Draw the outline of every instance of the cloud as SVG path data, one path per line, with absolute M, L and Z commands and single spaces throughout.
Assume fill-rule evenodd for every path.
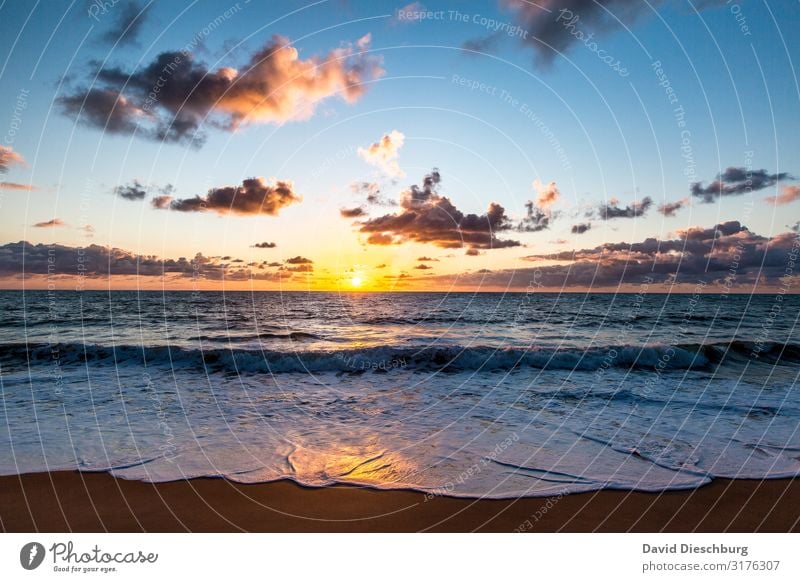
M 688 198 L 684 198 L 674 202 L 669 203 L 665 203 L 659 206 L 657 210 L 666 217 L 671 217 L 675 215 L 677 211 L 686 206 L 690 203 Z
M 12 182 L 0 182 L 0 190 L 30 191 L 37 190 L 37 187 L 31 184 L 23 184 Z
M 543 286 L 549 288 L 615 288 L 620 285 L 639 285 L 649 277 L 656 284 L 695 284 L 699 281 L 725 288 L 742 287 L 749 289 L 755 284 L 777 285 L 786 274 L 793 251 L 795 256 L 800 248 L 800 240 L 795 232 L 787 232 L 770 238 L 755 234 L 735 220 L 707 228 L 697 227 L 677 232 L 673 238 L 662 240 L 651 238 L 635 243 L 607 243 L 593 248 L 524 257 L 529 261 L 557 261 L 564 264 L 509 270 L 493 271 L 490 277 L 477 277 L 472 274 L 458 275 L 458 285 L 491 286 L 525 288 L 534 277 Z
M 418 264 L 418 265 L 414 267 L 414 269 L 421 270 L 429 270 L 434 268 L 430 266 L 423 263 L 424 264 Z
M 134 201 L 142 200 L 148 195 L 143 185 L 138 180 L 134 180 L 130 185 L 115 187 L 114 193 L 127 200 Z
M 377 182 L 358 181 L 350 183 L 350 189 L 354 194 L 366 195 L 366 203 L 371 205 L 396 206 L 396 202 L 383 196 L 381 192 L 381 186 Z
M 156 209 L 167 209 L 170 205 L 173 200 L 173 197 L 169 195 L 160 195 L 152 198 L 151 203 L 152 207 Z
M 630 0 L 539 0 L 535 2 L 528 0 L 500 0 L 499 5 L 512 13 L 513 24 L 502 30 L 504 34 L 518 38 L 525 45 L 535 50 L 537 62 L 541 65 L 551 64 L 557 53 L 564 53 L 575 43 L 596 43 L 595 36 L 614 30 L 622 30 L 623 25 L 630 25 L 640 17 L 652 11 L 646 3 L 630 2 Z M 724 4 L 726 0 L 708 0 L 694 3 L 698 10 Z M 650 5 L 662 3 L 666 0 L 654 0 Z M 491 38 L 496 35 L 489 35 L 485 40 Z
M 241 186 L 226 186 L 209 190 L 206 196 L 197 196 L 193 198 L 172 200 L 168 205 L 171 210 L 186 212 L 202 212 L 210 210 L 222 214 L 232 213 L 242 215 L 277 215 L 282 208 L 300 201 L 301 197 L 295 193 L 292 181 L 274 181 L 268 184 L 263 177 L 244 179 Z
M 557 202 L 560 197 L 560 193 L 554 180 L 544 186 L 538 179 L 534 180 L 532 185 L 537 193 L 537 198 L 536 202 L 537 206 L 543 209 L 548 208 Z
M 437 262 L 440 260 L 439 259 L 431 257 L 426 256 L 422 256 L 417 259 L 417 261 L 422 262 Z
M 204 123 L 228 131 L 253 123 L 279 123 L 309 119 L 321 101 L 336 96 L 351 104 L 366 92 L 367 82 L 381 76 L 380 59 L 367 53 L 371 39 L 368 35 L 351 44 L 331 50 L 325 55 L 302 59 L 287 38 L 275 35 L 238 68 L 228 67 L 210 70 L 186 50 L 161 53 L 151 62 L 133 71 L 116 68 L 100 69 L 92 79 L 92 87 L 75 89 L 57 100 L 62 112 L 85 124 L 112 133 L 133 134 L 158 141 L 175 142 L 198 146 L 204 141 L 200 127 Z
M 781 194 L 777 196 L 766 197 L 765 202 L 780 205 L 788 204 L 796 200 L 800 199 L 800 186 L 792 185 L 794 186 L 785 186 Z
M 373 143 L 366 148 L 359 147 L 357 151 L 360 157 L 370 164 L 379 168 L 388 176 L 394 178 L 404 177 L 405 173 L 401 170 L 398 161 L 399 150 L 403 146 L 405 138 L 404 134 L 396 130 L 392 130 L 389 134 L 384 134 L 378 142 Z
M 138 2 L 131 2 L 121 6 L 117 12 L 118 16 L 114 22 L 113 27 L 106 32 L 101 38 L 105 43 L 122 45 L 133 44 L 137 41 L 141 29 L 148 17 L 149 4 L 143 7 L 140 6 Z
M 57 276 L 83 276 L 93 278 L 117 276 L 140 276 L 151 277 L 172 275 L 193 279 L 197 277 L 209 280 L 285 280 L 291 278 L 291 273 L 259 273 L 243 266 L 233 266 L 219 258 L 207 257 L 198 252 L 193 258 L 163 259 L 150 255 L 138 255 L 122 249 L 93 245 L 82 247 L 74 247 L 56 244 L 52 245 L 36 244 L 21 241 L 0 246 L 0 276 L 42 275 Z
M 701 198 L 703 203 L 712 203 L 717 197 L 736 195 L 757 191 L 773 186 L 779 181 L 794 178 L 786 172 L 771 174 L 764 169 L 754 170 L 742 167 L 729 167 L 723 172 L 717 175 L 716 179 L 705 186 L 700 182 L 692 183 L 690 189 L 692 195 Z
M 12 147 L 0 145 L 0 173 L 5 173 L 14 165 L 21 165 L 25 163 L 23 156 L 17 152 L 14 151 Z
M 366 214 L 365 210 L 361 207 L 356 207 L 349 209 L 340 209 L 340 215 L 345 218 L 354 218 L 363 216 Z
M 583 234 L 591 229 L 591 223 L 580 223 L 572 226 L 570 231 L 574 234 Z
M 386 244 L 412 242 L 431 244 L 441 248 L 461 248 L 488 249 L 520 246 L 520 241 L 496 238 L 496 233 L 510 230 L 513 226 L 503 207 L 495 202 L 490 203 L 486 213 L 481 215 L 465 214 L 454 206 L 449 198 L 439 194 L 438 189 L 442 177 L 435 168 L 431 173 L 425 176 L 422 186 L 414 185 L 407 191 L 403 193 L 400 212 L 385 215 L 358 223 L 361 232 L 369 235 L 368 244 Z
M 472 53 L 488 53 L 493 52 L 504 36 L 503 33 L 497 32 L 480 38 L 469 39 L 461 44 L 462 48 L 466 51 L 468 55 Z
M 66 223 L 62 220 L 58 218 L 55 218 L 50 220 L 36 223 L 32 226 L 38 228 L 59 227 L 66 226 Z
M 377 233 L 377 232 L 369 235 L 367 239 L 367 244 L 378 245 L 386 245 L 397 244 L 394 238 L 391 234 Z
M 285 261 L 288 264 L 294 265 L 307 264 L 311 264 L 314 262 L 307 258 L 300 256 L 296 256 Z
M 280 267 L 281 272 L 282 271 L 296 273 L 310 273 L 314 271 L 313 266 L 309 264 L 303 264 L 289 267 L 284 266 Z
M 630 205 L 623 207 L 619 206 L 619 201 L 615 199 L 611 199 L 607 204 L 600 204 L 598 208 L 598 212 L 601 219 L 606 220 L 621 218 L 634 218 L 643 216 L 652 205 L 654 201 L 649 197 L 645 197 L 639 202 L 635 202 Z
M 253 248 L 265 249 L 269 249 L 276 248 L 277 244 L 273 242 L 261 242 L 253 245 Z
M 528 201 L 525 205 L 527 214 L 520 223 L 517 228 L 522 231 L 529 232 L 538 232 L 549 228 L 551 217 L 550 212 L 542 209 L 535 205 L 532 201 Z
M 426 8 L 419 2 L 412 2 L 395 10 L 391 23 L 396 24 L 407 24 L 420 21 L 419 14 L 426 12 Z

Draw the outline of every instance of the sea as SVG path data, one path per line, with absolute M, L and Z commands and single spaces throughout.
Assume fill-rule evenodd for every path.
M 762 479 L 800 476 L 800 371 L 799 296 L 710 293 L 666 294 L 642 287 L 638 292 L 617 294 L 585 293 L 378 293 L 147 291 L 0 291 L 0 475 L 65 470 L 107 472 L 124 479 L 159 482 L 201 477 L 221 477 L 244 484 L 288 479 L 312 488 L 344 484 L 382 489 L 414 489 L 426 495 L 498 498 L 547 496 L 606 489 L 653 491 L 695 488 L 718 478 Z

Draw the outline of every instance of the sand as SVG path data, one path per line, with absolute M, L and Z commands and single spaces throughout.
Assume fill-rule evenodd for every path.
M 411 491 L 384 491 L 346 486 L 316 489 L 302 487 L 288 481 L 249 485 L 236 484 L 222 479 L 197 479 L 157 484 L 121 480 L 104 473 L 55 472 L 0 477 L 0 527 L 6 532 L 183 532 L 222 532 L 243 531 L 266 532 L 467 532 L 474 531 L 497 532 L 529 531 L 540 532 L 723 532 L 779 532 L 800 531 L 800 479 L 754 480 L 716 480 L 709 485 L 690 491 L 672 491 L 657 494 L 611 490 L 552 498 L 526 498 L 515 500 L 484 500 L 443 497 L 426 498 L 422 493 Z

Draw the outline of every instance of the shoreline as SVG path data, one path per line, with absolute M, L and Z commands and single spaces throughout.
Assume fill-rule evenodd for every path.
M 717 479 L 697 489 L 649 493 L 634 491 L 609 490 L 552 497 L 530 497 L 515 499 L 477 499 L 427 495 L 412 490 L 382 490 L 342 485 L 312 489 L 287 480 L 256 484 L 239 484 L 220 478 L 201 478 L 156 484 L 115 478 L 107 473 L 58 472 L 0 476 L 0 529 L 5 532 L 242 532 L 415 532 L 419 531 L 458 532 L 482 531 L 489 532 L 783 532 L 800 531 L 800 478 L 759 480 L 737 479 Z

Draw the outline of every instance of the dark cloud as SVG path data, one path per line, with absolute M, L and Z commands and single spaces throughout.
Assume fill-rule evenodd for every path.
M 22 155 L 14 151 L 12 147 L 0 145 L 0 173 L 6 173 L 11 166 L 24 164 L 25 161 Z
M 440 260 L 439 259 L 431 257 L 426 256 L 422 256 L 417 259 L 417 261 L 422 262 L 437 262 Z
M 132 44 L 136 42 L 141 29 L 148 17 L 148 12 L 149 4 L 143 7 L 137 2 L 129 2 L 121 6 L 117 11 L 117 18 L 113 23 L 113 27 L 106 32 L 102 37 L 103 41 L 108 44 L 114 44 L 123 45 Z
M 516 229 L 527 232 L 538 232 L 549 228 L 551 217 L 551 213 L 547 210 L 541 208 L 535 205 L 533 201 L 529 201 L 525 204 L 526 210 L 526 216 L 520 223 Z
M 580 223 L 572 226 L 570 231 L 574 234 L 583 234 L 591 229 L 591 223 Z
M 422 186 L 414 185 L 407 191 L 403 193 L 400 212 L 379 217 L 359 223 L 360 231 L 369 235 L 368 244 L 387 244 L 409 242 L 427 243 L 443 248 L 456 248 L 463 247 L 479 249 L 501 248 L 519 246 L 519 241 L 497 238 L 496 233 L 511 230 L 513 226 L 502 205 L 492 202 L 484 215 L 466 214 L 456 208 L 448 198 L 439 194 L 438 189 L 442 177 L 435 168 L 431 173 L 425 176 Z
M 645 2 L 632 2 L 628 0 L 539 0 L 535 2 L 528 0 L 499 0 L 500 6 L 511 13 L 514 25 L 501 31 L 507 36 L 517 38 L 525 45 L 535 49 L 538 64 L 546 65 L 551 63 L 557 54 L 565 52 L 575 43 L 589 43 L 596 42 L 595 37 L 613 30 L 623 30 L 623 25 L 630 25 L 642 16 L 653 11 Z M 701 9 L 725 4 L 725 0 L 706 0 L 702 2 L 695 2 L 695 7 Z M 479 46 L 483 43 L 492 43 L 497 34 L 493 33 L 481 39 L 471 41 Z M 667 0 L 653 0 L 649 6 L 659 5 Z
M 114 191 L 117 195 L 127 200 L 134 201 L 142 200 L 147 196 L 147 192 L 142 184 L 138 180 L 134 180 L 132 183 L 125 186 L 118 186 Z
M 467 53 L 465 54 L 478 53 L 491 53 L 498 46 L 504 35 L 498 32 L 482 37 L 470 39 L 462 43 L 462 47 Z
M 689 200 L 687 197 L 683 199 L 669 203 L 665 203 L 659 206 L 657 210 L 666 217 L 671 217 L 675 215 L 677 211 L 689 204 Z
M 507 284 L 511 281 L 512 286 L 525 286 L 535 270 L 538 283 L 546 287 L 615 287 L 619 285 L 638 285 L 648 276 L 658 283 L 694 283 L 700 280 L 729 287 L 741 284 L 751 285 L 757 281 L 773 284 L 784 275 L 793 245 L 800 245 L 795 233 L 787 232 L 770 238 L 754 234 L 735 220 L 707 228 L 696 227 L 677 232 L 675 238 L 664 240 L 649 238 L 639 243 L 607 243 L 593 248 L 524 257 L 530 261 L 562 261 L 564 265 L 551 265 L 513 271 L 495 271 L 492 280 L 483 284 Z
M 600 204 L 598 208 L 598 213 L 601 219 L 606 220 L 621 218 L 634 218 L 643 216 L 652 205 L 654 201 L 649 197 L 645 197 L 639 202 L 635 202 L 625 207 L 621 207 L 616 199 L 611 199 L 608 203 Z
M 700 182 L 692 183 L 690 190 L 692 195 L 701 198 L 704 203 L 712 203 L 717 197 L 736 195 L 758 191 L 773 186 L 779 181 L 794 178 L 786 172 L 770 174 L 765 169 L 755 170 L 739 167 L 729 167 L 723 172 L 717 175 L 716 179 L 705 186 Z
M 396 202 L 384 196 L 381 191 L 381 186 L 376 182 L 358 181 L 350 184 L 351 191 L 357 194 L 364 195 L 366 196 L 365 202 L 371 205 L 392 206 L 396 206 Z
M 648 239 L 638 243 L 605 244 L 594 248 L 526 257 L 530 261 L 559 261 L 563 264 L 492 271 L 488 273 L 468 273 L 434 276 L 430 280 L 454 287 L 489 287 L 526 289 L 533 280 L 546 289 L 614 289 L 620 286 L 636 287 L 649 279 L 655 285 L 665 284 L 694 285 L 701 281 L 707 283 L 707 290 L 722 290 L 736 288 L 751 290 L 756 283 L 762 288 L 784 284 L 787 266 L 800 249 L 800 239 L 795 232 L 787 232 L 770 238 L 755 234 L 737 222 L 727 222 L 712 228 L 694 228 L 676 233 L 675 237 L 666 240 Z
M 66 223 L 62 220 L 58 218 L 55 218 L 50 220 L 36 223 L 32 226 L 38 228 L 59 227 L 66 226 Z
M 366 214 L 365 210 L 361 207 L 357 207 L 350 209 L 341 209 L 340 212 L 341 216 L 347 218 L 354 218 L 363 216 Z
M 296 256 L 285 261 L 288 264 L 292 265 L 311 264 L 314 262 L 307 258 L 300 256 Z
M 200 146 L 204 140 L 200 128 L 204 123 L 229 131 L 250 123 L 279 123 L 310 118 L 323 100 L 337 95 L 350 104 L 359 99 L 366 90 L 366 82 L 382 75 L 379 59 L 367 53 L 370 38 L 368 34 L 353 45 L 339 47 L 324 55 L 302 59 L 286 37 L 275 36 L 238 68 L 226 67 L 210 70 L 187 51 L 162 52 L 152 62 L 132 71 L 116 68 L 105 68 L 92 75 L 92 86 L 72 91 L 57 99 L 62 111 L 88 125 L 113 133 L 133 133 L 149 139 Z
M 206 196 L 197 196 L 193 198 L 172 200 L 168 205 L 171 210 L 186 212 L 201 212 L 210 210 L 222 214 L 230 213 L 244 215 L 277 215 L 282 208 L 300 201 L 301 197 L 295 193 L 293 185 L 290 181 L 278 181 L 271 183 L 267 183 L 264 178 L 258 177 L 244 180 L 241 186 L 226 186 L 209 190 Z
M 418 270 L 429 270 L 434 268 L 430 266 L 423 263 L 422 264 L 418 264 L 417 266 L 413 267 Z
M 43 275 L 62 277 L 78 275 L 93 278 L 116 276 L 162 276 L 171 275 L 190 278 L 198 277 L 211 280 L 250 280 L 279 280 L 291 278 L 291 273 L 257 273 L 246 267 L 241 266 L 233 267 L 228 263 L 197 253 L 194 258 L 164 259 L 148 255 L 138 255 L 122 249 L 93 245 L 82 247 L 36 244 L 22 241 L 0 245 L 0 276 Z M 234 263 L 242 260 L 229 258 Z
M 313 272 L 313 265 L 309 264 L 298 264 L 300 265 L 288 266 L 290 267 L 285 266 L 281 266 L 280 269 L 281 271 L 297 273 L 308 273 Z
M 153 197 L 151 200 L 151 204 L 153 208 L 158 209 L 167 209 L 170 205 L 173 200 L 173 197 L 169 195 L 161 195 Z
M 272 242 L 261 242 L 253 245 L 254 248 L 265 249 L 271 249 L 277 247 L 276 243 Z

